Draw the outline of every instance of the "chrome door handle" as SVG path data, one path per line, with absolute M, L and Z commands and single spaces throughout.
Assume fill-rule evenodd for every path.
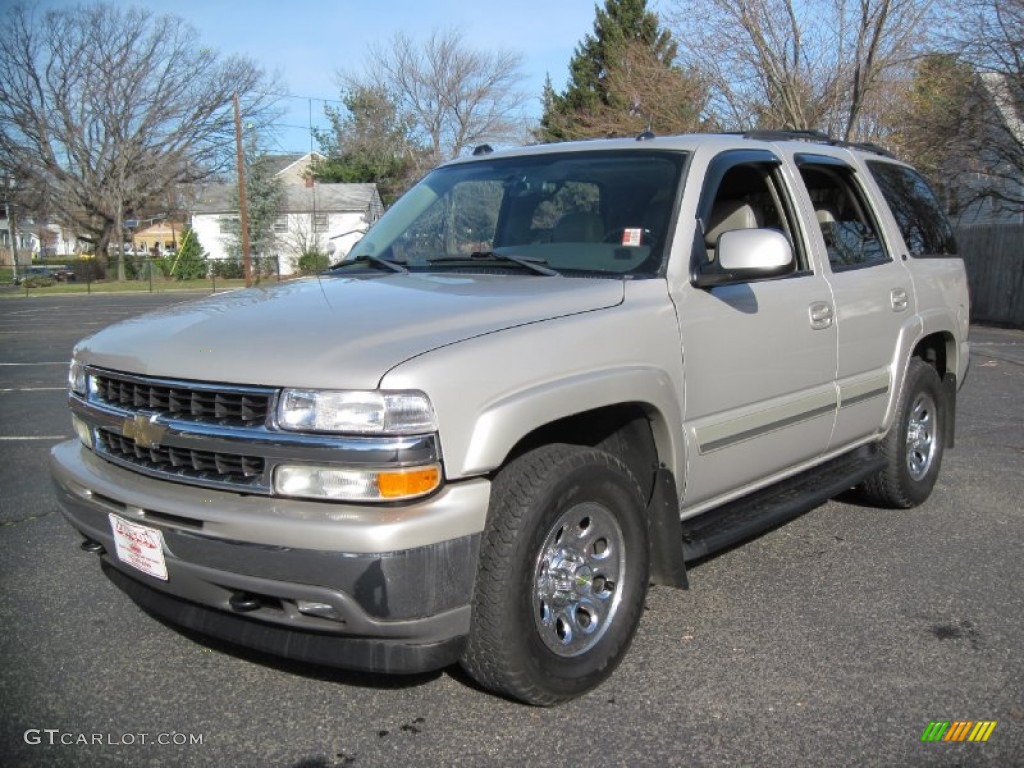
M 814 302 L 809 307 L 809 316 L 812 329 L 821 330 L 829 328 L 832 324 L 833 318 L 833 308 L 828 302 Z
M 902 288 L 893 288 L 890 295 L 892 309 L 896 312 L 901 312 L 907 309 L 909 303 L 907 291 Z

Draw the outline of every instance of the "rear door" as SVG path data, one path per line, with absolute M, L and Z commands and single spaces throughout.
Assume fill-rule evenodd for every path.
M 891 247 L 883 235 L 879 214 L 865 190 L 864 180 L 855 166 L 837 157 L 808 153 L 797 155 L 795 159 L 817 222 L 810 241 L 827 267 L 826 275 L 834 297 L 838 338 L 837 379 L 839 406 L 835 430 L 830 443 L 831 448 L 839 448 L 878 432 L 882 426 L 888 402 L 894 386 L 895 355 L 904 323 L 913 321 L 915 314 L 913 286 L 908 272 L 901 261 L 893 258 Z

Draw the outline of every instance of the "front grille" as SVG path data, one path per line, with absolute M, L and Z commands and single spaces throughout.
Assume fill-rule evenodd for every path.
M 264 476 L 265 461 L 263 457 L 161 446 L 143 447 L 137 444 L 135 440 L 105 429 L 97 429 L 96 434 L 96 450 L 102 455 L 122 463 L 126 463 L 152 474 L 164 475 L 169 479 L 189 478 L 194 480 L 258 488 L 264 487 Z
M 271 407 L 272 391 L 256 389 L 246 390 L 187 382 L 171 382 L 132 377 L 123 377 L 105 372 L 94 372 L 92 376 L 95 383 L 94 396 L 101 402 L 127 410 L 143 410 L 176 419 L 228 426 L 260 426 L 265 423 Z

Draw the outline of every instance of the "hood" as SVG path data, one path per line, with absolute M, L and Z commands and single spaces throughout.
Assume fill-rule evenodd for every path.
M 399 274 L 379 277 L 330 277 L 305 279 L 264 288 L 242 290 L 184 303 L 120 322 L 78 343 L 76 353 L 83 362 L 120 371 L 173 378 L 254 385 L 350 388 L 375 388 L 386 371 L 412 357 L 452 343 L 516 326 L 614 306 L 623 301 L 624 289 L 620 280 L 498 275 Z

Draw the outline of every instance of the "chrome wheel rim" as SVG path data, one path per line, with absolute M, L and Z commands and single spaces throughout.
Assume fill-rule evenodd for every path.
M 927 393 L 920 393 L 914 400 L 907 423 L 906 442 L 906 458 L 908 471 L 913 480 L 919 481 L 927 474 L 933 463 L 938 447 L 938 442 L 935 400 Z
M 546 647 L 558 656 L 573 657 L 586 653 L 599 642 L 619 611 L 626 578 L 630 577 L 626 565 L 624 539 L 621 527 L 610 511 L 600 504 L 589 502 L 574 506 L 561 515 L 546 536 L 536 562 L 533 590 L 533 612 L 536 628 Z

